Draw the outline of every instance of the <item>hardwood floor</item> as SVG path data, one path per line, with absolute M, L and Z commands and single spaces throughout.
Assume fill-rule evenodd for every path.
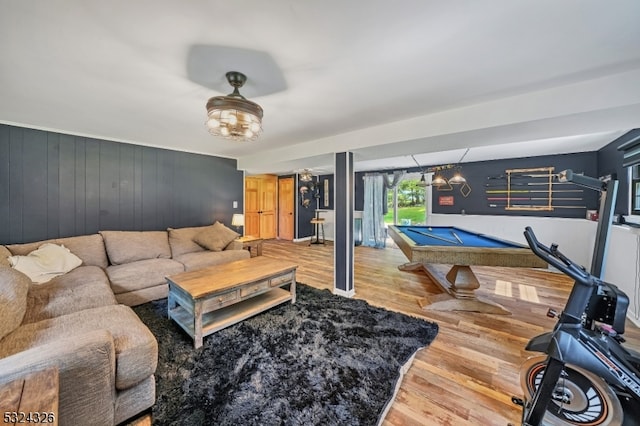
M 421 310 L 417 301 L 428 294 L 437 294 L 443 292 L 421 272 L 400 271 L 397 267 L 408 261 L 398 248 L 389 248 L 382 250 L 364 247 L 355 247 L 355 298 L 364 299 L 373 305 L 419 317 L 438 323 L 440 328 L 438 336 L 430 346 L 418 352 L 412 365 L 403 380 L 395 400 L 383 424 L 387 426 L 412 425 L 495 425 L 520 424 L 521 409 L 511 402 L 512 395 L 523 396 L 519 381 L 520 364 L 532 354 L 523 349 L 530 338 L 552 328 L 556 320 L 545 317 L 548 307 L 561 311 L 568 296 L 572 282 L 564 275 L 544 270 L 518 268 L 472 267 L 482 284 L 477 294 L 502 305 L 511 311 L 513 315 L 498 315 L 463 312 L 441 312 Z M 333 286 L 333 248 L 329 243 L 325 246 L 274 240 L 264 242 L 263 256 L 293 260 L 298 263 L 297 280 L 313 287 L 332 290 Z M 628 321 L 625 335 L 631 348 L 640 349 L 640 331 Z M 510 288 L 511 296 L 495 295 L 496 287 L 504 295 Z

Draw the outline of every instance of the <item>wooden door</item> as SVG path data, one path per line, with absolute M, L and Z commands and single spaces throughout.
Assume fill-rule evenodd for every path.
M 275 238 L 277 226 L 276 220 L 277 208 L 277 177 L 270 175 L 263 175 L 259 176 L 245 177 L 245 235 L 250 235 L 265 239 Z
M 260 185 L 260 180 L 253 177 L 245 177 L 245 224 L 244 231 L 245 235 L 259 237 L 260 235 L 260 197 L 259 193 Z
M 264 239 L 269 239 L 276 238 L 277 234 L 277 176 L 265 176 L 261 181 L 261 189 L 260 194 L 261 198 L 260 215 L 260 237 Z
M 278 181 L 278 238 L 285 240 L 293 240 L 294 236 L 294 178 L 285 178 Z

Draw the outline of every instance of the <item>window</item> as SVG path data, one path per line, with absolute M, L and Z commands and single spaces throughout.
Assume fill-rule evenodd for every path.
M 631 214 L 636 215 L 640 215 L 640 165 L 631 166 L 631 178 L 630 182 L 631 192 Z
M 425 200 L 426 188 L 419 186 L 421 175 L 412 173 L 404 176 L 394 190 L 387 191 L 387 213 L 385 216 L 385 223 L 391 225 L 395 224 L 402 225 L 426 225 L 426 204 Z M 397 212 L 396 217 L 394 217 L 394 212 Z

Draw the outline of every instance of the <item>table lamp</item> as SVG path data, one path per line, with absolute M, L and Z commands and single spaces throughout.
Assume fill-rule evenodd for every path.
M 240 233 L 240 227 L 244 227 L 244 215 L 242 214 L 233 214 L 231 224 L 232 226 L 236 227 L 237 232 Z

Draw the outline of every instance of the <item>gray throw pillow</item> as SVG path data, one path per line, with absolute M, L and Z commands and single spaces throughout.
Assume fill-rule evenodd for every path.
M 207 228 L 198 234 L 194 239 L 195 242 L 207 249 L 213 251 L 222 251 L 225 247 L 239 236 L 239 234 L 217 221 L 213 226 Z

